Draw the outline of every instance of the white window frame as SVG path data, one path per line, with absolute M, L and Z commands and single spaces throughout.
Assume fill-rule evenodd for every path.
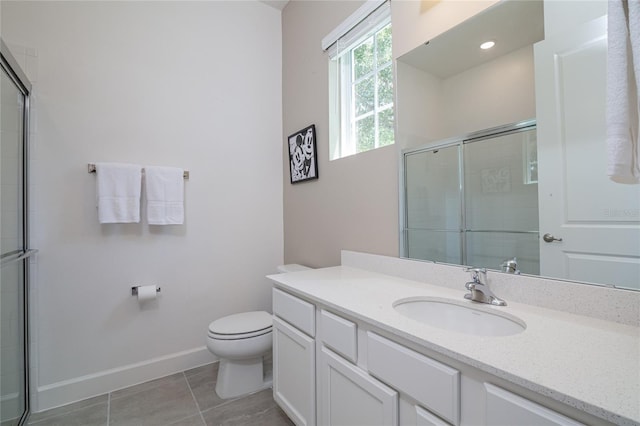
M 356 122 L 374 116 L 374 149 L 379 147 L 379 114 L 395 106 L 393 100 L 385 105 L 378 105 L 378 73 L 388 67 L 393 71 L 393 59 L 382 65 L 377 64 L 376 34 L 382 29 L 391 24 L 390 6 L 389 1 L 370 0 L 366 3 L 338 27 L 323 39 L 322 46 L 328 51 L 330 60 L 329 78 L 330 128 L 330 148 L 329 159 L 334 160 L 358 153 L 356 143 Z M 372 70 L 355 80 L 352 64 L 353 51 L 371 38 L 374 37 L 374 62 Z M 374 109 L 358 116 L 355 115 L 355 88 L 358 83 L 372 76 L 374 80 Z

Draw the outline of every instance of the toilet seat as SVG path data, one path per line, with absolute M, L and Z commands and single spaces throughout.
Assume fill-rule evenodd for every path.
M 265 311 L 252 311 L 227 316 L 214 321 L 209 324 L 208 335 L 210 338 L 222 340 L 235 340 L 246 339 L 263 335 L 272 332 L 272 315 Z

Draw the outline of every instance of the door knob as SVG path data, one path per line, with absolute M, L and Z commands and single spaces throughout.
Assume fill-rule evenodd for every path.
M 554 241 L 563 241 L 563 239 L 554 237 L 552 234 L 548 233 L 547 233 L 543 235 L 543 240 L 548 243 L 550 243 Z

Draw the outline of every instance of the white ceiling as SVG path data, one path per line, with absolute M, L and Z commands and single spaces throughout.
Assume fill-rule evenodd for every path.
M 289 0 L 259 0 L 262 2 L 270 6 L 282 11 L 287 4 L 288 4 Z
M 513 51 L 544 39 L 543 6 L 543 1 L 523 1 L 514 0 L 501 2 L 400 57 L 399 61 L 409 64 L 440 78 L 446 78 L 489 61 Z M 484 51 L 479 49 L 479 45 L 488 39 L 497 42 L 494 48 Z

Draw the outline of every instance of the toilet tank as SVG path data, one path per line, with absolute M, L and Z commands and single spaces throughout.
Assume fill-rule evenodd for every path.
M 299 264 L 288 264 L 284 265 L 279 265 L 276 270 L 280 273 L 284 273 L 295 272 L 312 269 L 312 268 L 307 267 Z

